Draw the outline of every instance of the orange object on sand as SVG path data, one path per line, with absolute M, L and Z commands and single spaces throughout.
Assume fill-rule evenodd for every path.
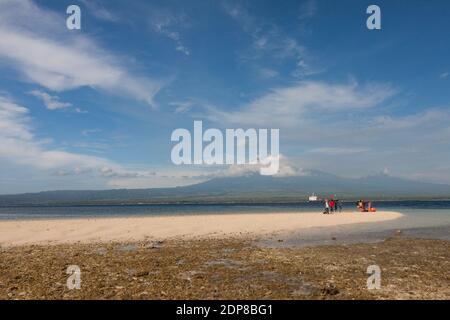
M 375 208 L 369 208 L 369 212 L 375 212 L 378 210 Z

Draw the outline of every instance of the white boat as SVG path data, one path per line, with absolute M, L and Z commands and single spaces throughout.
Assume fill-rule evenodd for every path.
M 318 201 L 318 198 L 314 193 L 310 196 L 309 196 L 308 200 L 311 201 Z

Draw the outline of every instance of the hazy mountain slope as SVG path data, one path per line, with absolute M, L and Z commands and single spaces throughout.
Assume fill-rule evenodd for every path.
M 174 188 L 136 189 L 94 190 L 68 191 L 51 191 L 14 195 L 6 195 L 0 196 L 0 205 L 47 204 L 88 203 L 130 203 L 149 202 L 220 201 L 226 199 L 236 199 L 254 201 L 278 199 L 304 200 L 313 192 L 321 196 L 336 195 L 341 198 L 357 198 L 361 197 L 384 198 L 407 197 L 422 198 L 429 197 L 450 198 L 450 185 L 445 185 L 413 181 L 382 175 L 378 175 L 357 179 L 339 177 L 334 175 L 315 171 L 303 176 L 277 177 L 252 174 L 244 176 L 215 178 L 205 182 L 194 185 Z

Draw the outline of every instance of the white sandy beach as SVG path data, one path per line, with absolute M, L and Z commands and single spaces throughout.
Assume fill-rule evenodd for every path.
M 403 215 L 397 212 L 382 211 L 375 213 L 346 212 L 337 214 L 325 215 L 316 212 L 298 213 L 229 214 L 213 215 L 168 216 L 140 217 L 91 218 L 48 220 L 26 220 L 0 221 L 0 246 L 13 246 L 29 244 L 51 244 L 85 242 L 134 241 L 155 239 L 160 240 L 178 238 L 211 237 L 220 237 L 246 235 L 261 235 L 293 231 L 304 228 L 321 227 L 377 222 L 396 219 Z

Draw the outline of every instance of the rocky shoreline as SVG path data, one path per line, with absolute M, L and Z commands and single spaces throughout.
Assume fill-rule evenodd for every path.
M 130 243 L 39 245 L 2 248 L 0 252 L 0 299 L 450 299 L 450 241 L 409 238 L 398 235 L 377 243 L 289 248 L 262 247 L 255 244 L 255 239 L 230 238 L 226 239 L 195 239 L 183 241 L 146 241 Z M 381 288 L 372 290 L 367 289 L 367 268 L 371 265 L 378 265 L 381 270 Z M 74 264 L 80 268 L 81 288 L 69 290 L 67 286 L 67 267 Z

